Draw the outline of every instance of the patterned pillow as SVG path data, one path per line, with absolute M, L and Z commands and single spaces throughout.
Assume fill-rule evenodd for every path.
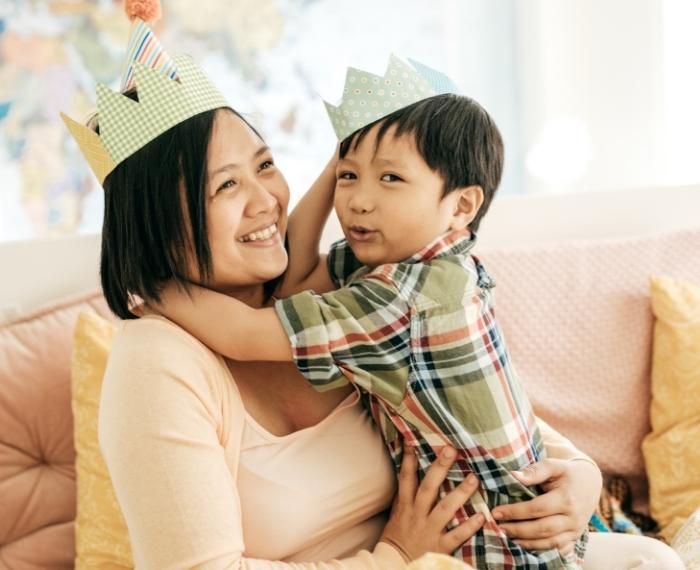
M 700 570 L 700 507 L 686 522 L 680 529 L 675 536 L 671 544 L 685 564 L 687 570 Z

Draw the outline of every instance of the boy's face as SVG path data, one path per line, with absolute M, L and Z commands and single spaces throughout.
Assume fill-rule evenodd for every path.
M 338 162 L 334 205 L 343 231 L 355 255 L 363 264 L 373 267 L 386 263 L 394 263 L 407 259 L 447 230 L 465 227 L 469 221 L 459 210 L 461 192 L 457 190 L 442 198 L 444 182 L 441 176 L 429 168 L 418 151 L 412 133 L 396 137 L 392 126 L 374 152 L 378 124 L 370 131 L 356 148 L 351 148 L 343 159 Z

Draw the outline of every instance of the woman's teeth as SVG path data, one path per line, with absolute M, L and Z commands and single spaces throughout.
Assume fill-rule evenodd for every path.
M 271 237 L 277 233 L 277 228 L 274 224 L 267 228 L 242 236 L 239 240 L 241 242 L 258 241 L 267 239 Z

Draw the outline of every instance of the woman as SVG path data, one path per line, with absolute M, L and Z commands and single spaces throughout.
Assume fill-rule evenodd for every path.
M 134 296 L 156 300 L 159 285 L 183 275 L 257 306 L 267 302 L 266 288 L 286 270 L 287 258 L 282 239 L 287 224 L 288 187 L 260 136 L 236 113 L 223 109 L 200 114 L 169 130 L 120 164 L 105 181 L 106 204 L 102 265 L 103 286 L 110 308 L 127 321 L 114 346 L 104 382 L 100 419 L 100 442 L 128 526 L 136 565 L 145 568 L 240 567 L 281 568 L 303 561 L 302 568 L 384 568 L 403 565 L 402 551 L 414 558 L 428 550 L 450 552 L 459 536 L 442 534 L 448 518 L 437 516 L 474 490 L 465 486 L 460 497 L 447 498 L 433 511 L 428 507 L 447 466 L 439 462 L 414 495 L 412 457 L 406 462 L 400 504 L 386 526 L 384 515 L 394 493 L 393 473 L 379 438 L 351 388 L 318 394 L 290 365 L 226 362 L 172 323 L 152 313 L 135 319 L 129 308 Z M 504 518 L 539 519 L 504 525 L 514 537 L 534 548 L 555 544 L 564 550 L 581 530 L 596 501 L 600 488 L 598 471 L 588 462 L 550 459 L 534 467 L 531 482 L 544 482 L 549 492 L 508 512 Z M 549 430 L 545 432 L 550 457 L 580 457 L 568 443 Z M 248 239 L 271 226 L 278 231 L 266 239 Z M 589 555 L 595 555 L 597 538 L 592 537 Z M 159 176 L 147 168 L 157 162 Z M 388 541 L 376 544 L 383 532 Z

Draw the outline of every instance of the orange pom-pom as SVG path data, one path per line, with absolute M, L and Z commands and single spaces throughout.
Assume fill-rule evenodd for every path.
M 146 22 L 153 22 L 157 20 L 162 16 L 161 6 L 159 0 L 125 0 L 124 8 L 127 16 L 132 22 L 136 17 Z

